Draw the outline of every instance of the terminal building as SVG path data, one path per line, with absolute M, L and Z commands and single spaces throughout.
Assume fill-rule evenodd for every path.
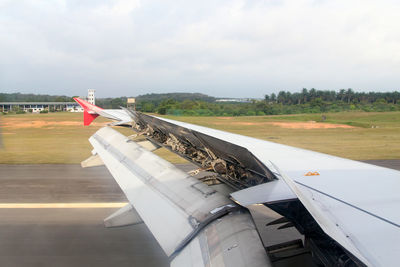
M 59 111 L 78 112 L 82 112 L 84 111 L 80 105 L 75 102 L 0 102 L 0 111 L 3 112 L 16 111 L 20 111 L 36 113 L 47 110 L 48 111 Z M 88 97 L 81 97 L 82 99 L 86 99 L 90 104 L 95 104 L 95 90 L 89 88 L 88 93 Z
M 0 109 L 2 112 L 17 111 L 21 111 L 37 113 L 45 110 L 50 111 L 60 111 L 79 112 L 83 112 L 83 110 L 77 103 L 73 102 L 0 102 Z

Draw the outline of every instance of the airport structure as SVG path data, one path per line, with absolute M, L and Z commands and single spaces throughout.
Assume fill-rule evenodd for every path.
M 93 89 L 88 89 L 88 95 L 87 100 L 90 104 L 95 105 L 95 90 Z
M 57 111 L 80 112 L 84 112 L 83 108 L 75 102 L 41 102 L 35 101 L 37 102 L 0 102 L 0 111 L 3 112 L 16 111 L 20 111 L 36 113 L 47 110 L 48 111 Z M 95 90 L 89 88 L 88 92 L 87 101 L 92 104 L 95 104 Z
M 222 99 L 217 99 L 214 101 L 219 102 L 227 102 L 244 103 L 251 103 L 253 99 L 254 100 L 256 99 L 244 98 L 220 98 Z
M 60 111 L 79 112 L 83 112 L 82 108 L 74 102 L 0 102 L 0 107 L 2 112 L 17 111 L 33 112 L 35 113 L 40 112 L 45 110 Z

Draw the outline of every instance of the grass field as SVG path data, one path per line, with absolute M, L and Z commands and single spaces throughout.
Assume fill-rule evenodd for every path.
M 240 117 L 168 117 L 174 119 L 232 132 L 280 143 L 313 150 L 352 159 L 400 159 L 400 112 L 378 113 L 352 112 L 325 114 L 326 118 L 322 123 L 322 114 L 313 114 L 274 116 Z M 0 116 L 1 133 L 0 164 L 6 164 L 79 163 L 90 155 L 91 148 L 88 139 L 95 131 L 105 124 L 106 120 L 98 118 L 93 125 L 86 127 L 82 126 L 82 113 L 53 113 L 49 114 L 29 114 Z M 184 162 L 181 159 L 165 150 L 161 150 L 156 153 L 174 162 Z M 122 129 L 123 134 L 128 135 L 132 132 L 128 129 Z
M 92 148 L 88 140 L 93 133 L 106 124 L 108 120 L 99 117 L 89 126 L 83 126 L 83 113 L 61 113 L 37 114 L 25 114 L 0 116 L 0 164 L 74 164 L 79 163 L 91 155 Z M 158 149 L 157 154 L 170 160 L 177 163 L 186 161 L 165 149 Z M 132 130 L 125 128 L 115 127 L 125 135 L 133 134 Z

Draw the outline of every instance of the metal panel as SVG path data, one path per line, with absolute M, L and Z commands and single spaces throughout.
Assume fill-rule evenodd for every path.
M 131 121 L 131 117 L 123 110 L 115 109 L 105 109 L 103 110 L 96 110 L 97 113 L 102 116 L 111 119 L 121 121 L 129 122 Z
M 171 255 L 182 243 L 192 233 L 204 222 L 216 215 L 210 211 L 232 203 L 229 199 L 219 194 L 194 178 L 181 171 L 169 163 L 143 148 L 109 127 L 101 129 L 89 139 L 91 143 L 106 165 L 127 197 L 162 247 L 167 255 Z
M 81 166 L 82 168 L 91 167 L 100 166 L 104 165 L 103 161 L 101 159 L 97 154 L 91 156 L 85 160 L 81 162 Z
M 128 204 L 118 210 L 105 219 L 104 218 L 104 223 L 106 227 L 118 227 L 122 226 L 133 225 L 143 223 L 143 221 L 140 216 L 136 211 L 131 204 Z
M 361 254 L 360 259 L 365 259 L 362 261 L 368 265 L 379 266 L 390 266 L 397 262 L 400 251 L 400 247 L 399 243 L 400 237 L 400 215 L 398 211 L 399 195 L 388 188 L 382 188 L 380 184 L 375 188 L 373 188 L 365 182 L 375 180 L 379 174 L 375 171 L 364 172 L 361 177 L 354 175 L 353 184 L 359 183 L 356 190 L 360 190 L 365 196 L 361 197 L 348 187 L 345 178 L 337 175 L 337 171 L 327 171 L 323 177 L 302 177 L 294 179 L 294 184 L 303 198 L 303 202 L 308 208 L 314 217 L 328 234 L 349 250 L 352 254 L 357 255 Z M 392 174 L 387 173 L 386 180 L 394 185 L 399 178 Z
M 263 247 L 250 215 L 247 211 L 233 212 L 210 224 L 198 234 L 196 238 L 191 241 L 176 258 L 171 261 L 171 267 L 201 266 L 240 266 L 244 267 L 249 266 L 255 267 L 262 266 L 272 266 Z M 189 264 L 190 262 L 195 263 L 201 262 L 201 265 Z
M 290 200 L 298 198 L 297 197 L 283 180 L 275 180 L 270 182 L 255 186 L 232 193 L 231 196 L 241 205 L 246 207 L 253 204 L 271 203 L 273 202 L 284 201 Z

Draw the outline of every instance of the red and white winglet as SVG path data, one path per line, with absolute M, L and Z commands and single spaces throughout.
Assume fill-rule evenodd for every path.
M 131 117 L 127 114 L 125 110 L 119 109 L 103 109 L 77 97 L 73 99 L 84 109 L 84 125 L 86 126 L 90 125 L 93 120 L 100 115 L 100 116 L 108 118 L 117 121 L 116 125 L 123 124 L 131 122 Z
M 84 124 L 85 126 L 90 125 L 93 120 L 97 117 L 99 116 L 99 111 L 103 110 L 103 109 L 92 104 L 91 104 L 88 102 L 77 97 L 73 99 L 84 109 Z

